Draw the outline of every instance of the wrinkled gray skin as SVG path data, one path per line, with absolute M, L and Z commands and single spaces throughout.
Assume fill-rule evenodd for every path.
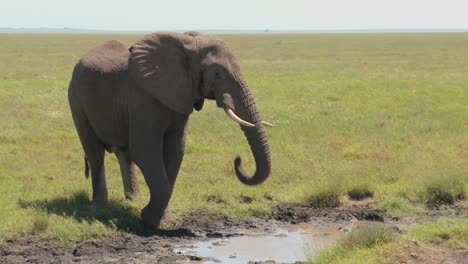
M 126 199 L 133 199 L 140 195 L 134 168 L 135 163 L 143 174 L 150 191 L 150 199 L 148 205 L 141 212 L 142 219 L 147 224 L 158 227 L 170 199 L 179 169 L 183 158 L 188 118 L 193 109 L 201 110 L 205 99 L 215 99 L 218 107 L 231 109 L 241 118 L 255 125 L 255 127 L 241 127 L 249 143 L 256 162 L 256 170 L 253 176 L 248 176 L 241 167 L 241 159 L 237 157 L 234 163 L 236 175 L 241 182 L 247 185 L 257 185 L 266 180 L 270 173 L 271 161 L 266 135 L 252 96 L 241 73 L 240 68 L 233 54 L 220 39 L 213 36 L 192 32 L 182 34 L 176 33 L 154 33 L 146 36 L 130 48 L 117 41 L 109 41 L 89 51 L 75 66 L 69 89 L 69 101 L 74 122 L 85 153 L 85 162 L 91 173 L 93 192 L 92 205 L 106 204 L 108 197 L 105 177 L 104 160 L 105 150 L 115 153 L 119 161 Z

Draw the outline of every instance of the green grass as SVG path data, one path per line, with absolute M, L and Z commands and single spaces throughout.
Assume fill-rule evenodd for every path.
M 272 204 L 279 202 L 301 202 L 315 200 L 321 206 L 334 206 L 337 199 L 363 190 L 371 192 L 378 206 L 392 213 L 403 214 L 419 212 L 429 203 L 449 204 L 465 197 L 468 189 L 468 125 L 468 61 L 468 34 L 328 34 L 324 35 L 228 35 L 222 36 L 236 54 L 264 119 L 277 125 L 267 130 L 272 156 L 272 175 L 264 185 L 252 188 L 240 185 L 233 172 L 233 159 L 239 153 L 248 171 L 254 170 L 254 162 L 243 134 L 211 101 L 201 112 L 194 113 L 189 123 L 187 150 L 170 205 L 176 217 L 188 211 L 204 209 L 237 217 L 268 216 Z M 115 157 L 107 155 L 106 161 L 110 203 L 106 208 L 95 209 L 88 206 L 92 183 L 84 178 L 83 153 L 72 122 L 67 100 L 67 87 L 74 64 L 87 50 L 107 39 L 118 39 L 130 44 L 140 37 L 136 35 L 117 36 L 107 35 L 0 35 L 0 210 L 0 240 L 20 233 L 29 232 L 64 242 L 113 236 L 140 231 L 139 212 L 148 200 L 148 191 L 141 176 L 142 199 L 136 202 L 124 201 L 122 182 Z
M 468 220 L 466 219 L 463 221 L 457 221 L 454 223 L 440 221 L 436 222 L 431 222 L 413 229 L 411 232 L 412 236 L 419 240 L 435 244 L 441 244 L 449 248 L 460 249 L 468 249 Z
M 334 246 L 320 253 L 309 262 L 310 264 L 335 263 L 381 263 L 381 255 L 379 252 L 385 244 L 395 240 L 397 236 L 395 230 L 385 224 L 377 223 L 361 226 L 352 230 Z
M 314 264 L 328 263 L 339 264 L 350 264 L 357 263 L 375 264 L 388 263 L 407 263 L 403 260 L 408 250 L 411 254 L 415 254 L 414 249 L 408 249 L 412 246 L 426 243 L 428 246 L 441 246 L 443 251 L 452 250 L 464 250 L 468 249 L 468 222 L 466 220 L 457 220 L 451 223 L 439 221 L 426 223 L 412 228 L 408 234 L 402 235 L 397 234 L 395 229 L 384 224 L 371 224 L 358 229 L 354 229 L 335 245 L 321 252 L 317 255 L 311 258 L 307 263 Z
M 386 210 L 387 213 L 393 216 L 400 217 L 409 214 L 416 214 L 424 212 L 424 205 L 416 204 L 408 199 L 394 195 L 390 195 L 390 196 L 383 198 L 378 205 L 379 208 Z

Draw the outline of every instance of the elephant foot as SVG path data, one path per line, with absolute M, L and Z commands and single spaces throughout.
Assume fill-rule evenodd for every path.
M 135 176 L 134 175 L 132 176 L 128 176 L 132 178 L 128 179 L 128 178 L 124 178 L 124 190 L 125 198 L 128 200 L 134 201 L 139 199 L 140 195 L 139 187 L 138 182 Z
M 152 227 L 157 228 L 160 226 L 162 219 L 162 215 L 155 212 L 159 211 L 157 210 L 146 206 L 146 207 L 142 209 L 141 214 L 142 219 L 145 225 L 151 226 Z
M 100 195 L 93 195 L 92 202 L 91 201 L 91 206 L 93 206 L 97 207 L 106 205 L 108 202 L 108 196 L 106 192 L 103 194 L 104 193 L 100 193 Z
M 166 208 L 166 209 L 162 218 L 162 222 L 163 224 L 167 224 L 169 223 L 174 219 L 172 214 L 170 210 L 168 209 L 170 208 Z
M 140 197 L 139 193 L 125 193 L 125 198 L 126 200 L 135 201 L 139 200 Z
M 93 198 L 92 203 L 91 201 L 91 206 L 95 207 L 99 207 L 104 206 L 108 203 L 108 201 L 107 197 L 103 198 Z

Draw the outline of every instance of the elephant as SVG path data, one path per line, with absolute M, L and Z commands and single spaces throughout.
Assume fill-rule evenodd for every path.
M 157 32 L 146 35 L 130 47 L 116 40 L 108 41 L 92 49 L 79 60 L 74 68 L 68 91 L 69 104 L 74 122 L 84 153 L 87 178 L 90 170 L 92 185 L 92 206 L 99 206 L 107 203 L 108 197 L 105 175 L 104 158 L 105 152 L 115 153 L 119 162 L 126 200 L 139 197 L 139 188 L 135 171 L 135 164 L 139 168 L 144 177 L 150 193 L 149 203 L 141 210 L 141 217 L 145 225 L 158 227 L 165 214 L 181 164 L 184 154 L 188 119 L 193 110 L 201 111 L 205 99 L 215 100 L 217 107 L 224 109 L 228 116 L 239 124 L 249 144 L 256 163 L 255 173 L 251 176 L 246 173 L 241 165 L 241 159 L 238 155 L 234 161 L 235 172 L 240 182 L 246 185 L 259 185 L 269 177 L 271 170 L 271 156 L 264 126 L 274 126 L 261 120 L 254 99 L 241 72 L 240 67 L 233 53 L 221 39 L 212 35 L 195 32 L 178 33 L 174 32 Z

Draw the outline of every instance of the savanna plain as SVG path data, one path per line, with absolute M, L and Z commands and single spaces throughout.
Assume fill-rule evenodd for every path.
M 464 33 L 394 34 L 221 35 L 236 55 L 264 120 L 277 125 L 267 130 L 272 156 L 272 174 L 264 184 L 253 188 L 242 185 L 235 176 L 232 159 L 240 153 L 247 171 L 254 171 L 254 161 L 247 143 L 239 128 L 213 102 L 205 103 L 204 109 L 191 115 L 185 156 L 170 205 L 174 218 L 166 227 L 177 226 L 189 213 L 206 212 L 235 219 L 270 218 L 278 206 L 289 204 L 311 208 L 333 210 L 358 202 L 390 219 L 409 224 L 408 231 L 398 232 L 383 224 L 352 232 L 335 246 L 310 259 L 311 263 L 438 263 L 437 258 L 468 260 L 468 213 L 468 34 Z M 0 43 L 0 246 L 18 237 L 27 236 L 61 245 L 126 236 L 143 231 L 138 212 L 147 204 L 148 192 L 143 177 L 139 174 L 142 197 L 136 201 L 125 201 L 117 159 L 112 155 L 106 155 L 106 169 L 110 204 L 101 208 L 90 208 L 91 182 L 84 177 L 83 153 L 68 107 L 67 89 L 74 65 L 86 51 L 106 40 L 116 39 L 131 45 L 142 35 L 93 35 L 1 34 Z M 436 253 L 434 258 L 423 258 Z

